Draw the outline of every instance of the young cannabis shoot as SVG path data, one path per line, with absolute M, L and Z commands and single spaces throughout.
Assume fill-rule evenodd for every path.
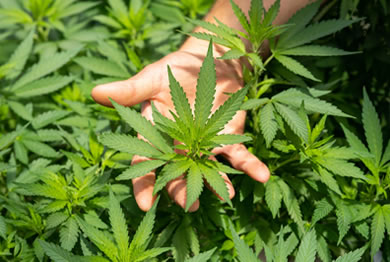
M 168 66 L 168 71 L 170 87 L 170 92 L 176 113 L 171 112 L 174 121 L 164 116 L 153 106 L 153 117 L 155 126 L 134 110 L 120 105 L 111 101 L 121 117 L 137 132 L 147 139 L 150 143 L 128 135 L 111 133 L 104 134 L 99 138 L 103 144 L 114 149 L 136 155 L 144 156 L 152 159 L 130 167 L 117 177 L 117 180 L 124 180 L 133 179 L 144 175 L 159 167 L 163 167 L 157 178 L 154 189 L 154 194 L 158 193 L 168 182 L 184 174 L 187 184 L 186 211 L 190 208 L 202 192 L 204 179 L 219 196 L 230 204 L 227 187 L 219 172 L 230 173 L 242 173 L 236 170 L 216 161 L 210 160 L 211 150 L 216 147 L 249 141 L 251 138 L 243 135 L 219 134 L 227 123 L 231 120 L 239 109 L 247 92 L 247 87 L 241 89 L 229 97 L 226 102 L 222 105 L 211 115 L 211 111 L 216 90 L 216 74 L 212 48 L 212 43 L 210 43 L 207 54 L 200 70 L 196 91 L 196 98 L 193 112 L 183 89 L 174 77 Z M 183 154 L 176 153 L 175 149 L 186 152 Z M 181 143 L 175 146 L 173 140 Z

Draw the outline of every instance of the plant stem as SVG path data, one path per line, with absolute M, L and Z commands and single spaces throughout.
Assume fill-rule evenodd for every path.
M 295 153 L 291 158 L 287 159 L 286 160 L 282 162 L 278 165 L 272 170 L 271 171 L 270 169 L 271 173 L 275 171 L 281 167 L 288 164 L 289 163 L 294 161 L 299 160 L 299 155 Z

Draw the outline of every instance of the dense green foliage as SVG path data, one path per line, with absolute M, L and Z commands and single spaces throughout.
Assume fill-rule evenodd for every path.
M 389 107 L 390 17 L 386 1 L 337 0 L 311 4 L 294 15 L 286 25 L 271 26 L 279 10 L 279 0 L 266 13 L 260 1 L 253 0 L 248 19 L 232 2 L 232 7 L 246 32 L 237 32 L 218 22 L 216 26 L 197 20 L 207 12 L 213 0 L 154 1 L 128 0 L 85 1 L 65 0 L 0 0 L 0 213 L 0 261 L 259 261 L 259 253 L 269 261 L 314 261 L 316 257 L 323 261 L 368 261 L 381 250 L 384 261 L 390 261 L 390 166 Z M 129 78 L 145 66 L 177 49 L 185 36 L 180 31 L 231 48 L 220 59 L 247 58 L 253 70 L 244 69 L 245 88 L 232 95 L 222 108 L 210 116 L 211 105 L 215 84 L 214 65 L 210 49 L 198 78 L 197 99 L 193 114 L 180 86 L 170 73 L 171 92 L 177 114 L 175 123 L 153 111 L 156 128 L 138 114 L 140 107 L 126 108 L 116 104 L 114 110 L 97 105 L 90 96 L 91 89 L 98 84 Z M 216 170 L 235 173 L 223 160 L 213 163 L 205 158 L 215 145 L 242 142 L 257 156 L 268 165 L 272 175 L 269 181 L 263 185 L 242 174 L 230 176 L 238 195 L 227 205 L 203 187 L 202 176 L 227 201 L 227 193 Z M 159 201 L 145 215 L 136 205 L 129 179 L 142 175 L 157 167 Z M 175 205 L 163 188 L 166 183 L 187 170 L 187 183 L 194 185 L 188 192 L 187 209 L 199 195 L 201 206 L 197 212 L 189 213 Z M 248 111 L 245 136 L 216 135 L 240 107 Z M 155 159 L 129 167 L 133 154 L 145 155 Z M 269 40 L 271 53 L 265 61 L 259 56 L 264 40 Z M 184 156 L 174 154 L 172 142 L 166 135 L 184 143 L 175 147 L 189 152 Z M 213 35 L 190 33 L 194 24 L 207 28 Z M 135 138 L 137 131 L 149 140 L 155 147 Z M 250 40 L 250 47 L 246 48 L 241 38 Z

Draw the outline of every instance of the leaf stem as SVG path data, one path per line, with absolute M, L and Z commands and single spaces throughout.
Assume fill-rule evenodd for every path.
M 270 170 L 271 172 L 272 173 L 283 166 L 284 166 L 290 163 L 291 162 L 298 160 L 299 160 L 299 155 L 295 153 L 291 158 L 287 159 L 279 164 L 280 165 L 277 165 L 274 169 Z

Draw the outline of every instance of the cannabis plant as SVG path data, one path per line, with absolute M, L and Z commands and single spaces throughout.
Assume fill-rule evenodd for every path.
M 68 251 L 54 244 L 40 240 L 39 242 L 46 254 L 55 261 L 106 261 L 130 262 L 143 261 L 157 256 L 171 249 L 169 248 L 155 248 L 147 249 L 154 223 L 156 208 L 158 200 L 154 205 L 149 212 L 145 215 L 134 236 L 130 244 L 125 217 L 118 201 L 110 189 L 109 200 L 109 216 L 112 228 L 112 234 L 95 227 L 89 222 L 80 217 L 76 217 L 76 222 L 85 234 L 103 254 L 111 260 L 108 260 L 100 256 L 90 256 L 93 254 L 85 243 L 83 246 L 84 257 L 74 255 Z M 102 223 L 97 219 L 97 224 Z
M 82 13 L 87 13 L 92 8 L 94 7 L 99 3 L 86 1 L 80 2 L 73 0 L 66 0 L 62 1 L 56 0 L 36 0 L 26 1 L 17 0 L 13 1 L 0 1 L 0 18 L 1 24 L 0 28 L 8 28 L 14 31 L 21 27 L 26 30 L 31 30 L 32 28 L 36 28 L 39 41 L 48 41 L 51 33 L 54 31 L 58 31 L 64 34 L 67 30 L 65 20 L 80 17 Z
M 219 59 L 232 59 L 247 58 L 253 70 L 244 69 L 245 80 L 249 88 L 247 100 L 243 105 L 242 109 L 249 110 L 254 120 L 254 129 L 256 134 L 263 135 L 269 147 L 278 132 L 277 123 L 274 115 L 279 114 L 290 126 L 295 133 L 299 136 L 298 126 L 296 114 L 284 106 L 275 104 L 267 98 L 260 98 L 272 85 L 279 84 L 295 85 L 297 82 L 290 82 L 291 76 L 285 81 L 273 79 L 267 79 L 262 81 L 260 77 L 266 72 L 266 67 L 275 59 L 286 68 L 297 75 L 315 81 L 320 81 L 306 67 L 291 56 L 337 56 L 353 54 L 357 52 L 348 52 L 337 48 L 319 45 L 309 45 L 313 41 L 338 31 L 357 21 L 355 20 L 330 20 L 308 25 L 319 9 L 320 1 L 315 2 L 305 7 L 292 16 L 286 24 L 276 26 L 272 24 L 279 13 L 280 0 L 276 1 L 266 12 L 261 1 L 251 1 L 251 6 L 248 13 L 249 21 L 237 4 L 230 0 L 231 6 L 244 31 L 242 32 L 229 27 L 216 19 L 217 24 L 192 19 L 193 23 L 209 31 L 211 33 L 189 33 L 194 37 L 206 40 L 211 40 L 230 49 Z M 298 108 L 304 100 L 307 111 L 316 112 L 330 115 L 347 116 L 322 100 L 314 99 L 318 96 L 310 92 L 308 96 L 289 90 L 288 92 L 294 93 L 294 99 L 290 96 L 282 102 Z M 262 58 L 265 40 L 269 41 L 271 55 L 263 62 Z
M 132 154 L 148 157 L 152 159 L 132 166 L 118 176 L 116 180 L 126 180 L 142 176 L 155 169 L 163 166 L 160 174 L 157 178 L 154 189 L 154 194 L 158 193 L 168 182 L 184 174 L 187 182 L 187 194 L 186 211 L 190 208 L 202 192 L 204 179 L 224 201 L 230 202 L 229 196 L 226 185 L 219 172 L 235 173 L 239 172 L 219 162 L 210 160 L 211 150 L 217 146 L 239 143 L 249 141 L 249 137 L 241 135 L 219 134 L 239 109 L 247 91 L 247 88 L 241 89 L 232 95 L 215 113 L 211 114 L 211 110 L 216 90 L 216 79 L 215 66 L 213 60 L 212 43 L 210 43 L 207 54 L 200 70 L 197 87 L 194 114 L 183 89 L 175 79 L 169 67 L 168 71 L 170 87 L 170 92 L 176 112 L 170 112 L 175 121 L 164 116 L 153 106 L 153 117 L 155 126 L 134 110 L 120 105 L 112 101 L 120 116 L 137 132 L 147 139 L 151 144 L 142 140 L 122 134 L 103 134 L 100 139 L 103 144 L 114 149 Z M 184 155 L 175 152 L 175 148 L 185 151 Z M 182 143 L 173 147 L 173 139 Z M 171 139 L 166 139 L 167 135 Z
M 382 256 L 382 262 L 390 261 L 390 216 L 389 195 L 390 189 L 389 103 L 390 23 L 389 5 L 384 1 L 343 0 L 314 2 L 298 12 L 284 25 L 274 25 L 279 10 L 279 0 L 266 11 L 260 0 L 252 1 L 249 13 L 243 13 L 232 0 L 231 6 L 242 26 L 242 31 L 230 28 L 218 21 L 214 24 L 198 21 L 213 1 L 209 0 L 154 1 L 126 0 L 91 1 L 85 0 L 0 0 L 0 261 L 124 261 L 129 260 L 194 262 L 199 261 L 263 261 L 332 262 L 372 261 Z M 209 31 L 195 36 L 229 48 L 220 59 L 247 59 L 251 69 L 243 68 L 245 89 L 230 95 L 231 99 L 222 111 L 210 112 L 215 86 L 214 66 L 209 54 L 203 66 L 196 104 L 189 107 L 183 91 L 170 73 L 175 108 L 173 114 L 164 117 L 153 107 L 154 126 L 138 114 L 140 107 L 125 108 L 115 104 L 117 110 L 97 105 L 90 96 L 92 87 L 100 84 L 129 78 L 145 66 L 176 50 L 185 38 L 185 33 L 192 31 L 195 24 Z M 229 207 L 213 195 L 215 190 L 202 190 L 205 184 L 220 188 L 219 195 L 227 201 L 226 187 L 217 172 L 232 173 L 237 172 L 209 159 L 212 148 L 234 140 L 245 142 L 249 151 L 266 163 L 272 175 L 267 184 L 255 183 L 249 176 L 231 176 L 236 195 Z M 169 179 L 182 174 L 190 185 L 187 207 L 198 196 L 201 204 L 197 212 L 189 213 L 174 205 L 167 194 L 161 192 L 158 204 L 146 215 L 138 207 L 128 180 L 156 168 L 159 191 Z M 247 111 L 245 137 L 219 135 L 218 130 L 238 108 Z M 151 160 L 129 167 L 133 154 L 144 154 Z M 121 144 L 109 149 L 101 143 L 106 137 Z M 139 131 L 148 142 L 133 138 Z M 264 52 L 268 41 L 270 52 Z M 101 133 L 113 132 L 112 136 Z

